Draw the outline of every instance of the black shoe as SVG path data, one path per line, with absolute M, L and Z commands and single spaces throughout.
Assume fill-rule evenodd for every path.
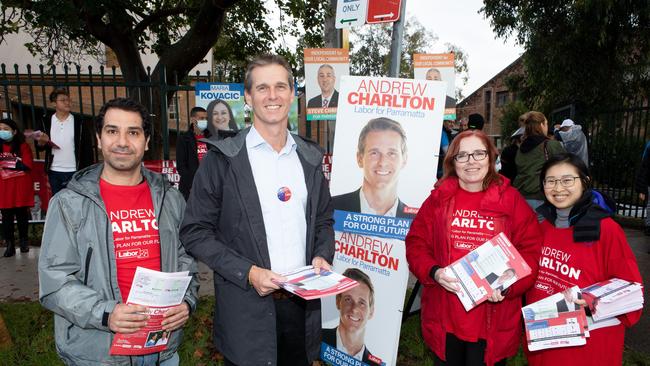
M 21 239 L 20 242 L 20 251 L 21 253 L 25 253 L 29 252 L 29 244 L 28 239 Z
M 7 245 L 7 247 L 3 255 L 5 257 L 11 257 L 15 255 L 15 247 L 14 242 L 8 242 Z

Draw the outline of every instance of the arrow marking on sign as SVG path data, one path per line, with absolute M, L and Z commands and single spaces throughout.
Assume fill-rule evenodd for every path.
M 373 18 L 378 19 L 390 17 L 393 17 L 394 15 L 394 13 L 390 12 L 392 13 L 386 14 L 375 15 Z
M 351 19 L 341 19 L 340 22 L 341 24 L 351 22 L 357 21 L 358 19 L 359 18 L 355 18 Z

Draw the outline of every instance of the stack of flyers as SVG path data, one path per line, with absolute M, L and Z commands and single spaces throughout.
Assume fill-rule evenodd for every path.
M 602 281 L 582 289 L 582 293 L 592 314 L 593 320 L 597 322 L 623 314 L 638 310 L 643 308 L 644 301 L 643 296 L 643 288 L 641 284 L 616 278 L 609 279 L 611 280 Z
M 529 351 L 535 351 L 544 349 L 577 346 L 586 344 L 586 338 L 589 337 L 588 321 L 583 307 L 574 303 L 574 299 L 580 299 L 580 289 L 575 286 L 560 293 L 555 294 L 522 308 L 527 343 Z
M 531 274 L 531 269 L 508 239 L 504 233 L 500 233 L 452 264 L 445 269 L 447 275 L 459 279 L 460 290 L 457 294 L 467 312 L 488 299 L 496 289 L 503 291 L 520 279 Z
M 135 333 L 127 334 L 117 333 L 114 338 L 110 350 L 110 355 L 141 355 L 159 352 L 166 349 L 170 333 L 162 329 L 162 322 L 164 313 L 171 308 L 181 304 L 192 278 L 187 271 L 170 273 L 152 270 L 141 267 L 137 267 L 133 280 L 127 303 L 147 306 L 149 318 L 146 325 Z
M 357 286 L 358 282 L 354 280 L 337 273 L 325 270 L 321 270 L 319 274 L 315 273 L 313 266 L 310 265 L 282 274 L 288 280 L 284 282 L 278 282 L 277 285 L 284 289 L 305 299 L 310 300 L 338 294 L 348 290 Z
M 0 153 L 0 168 L 5 169 L 14 169 L 16 168 L 17 158 L 14 154 L 10 153 Z

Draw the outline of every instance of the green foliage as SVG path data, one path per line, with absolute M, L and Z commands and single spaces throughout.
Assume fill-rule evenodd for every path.
M 510 136 L 520 127 L 518 121 L 518 117 L 530 110 L 521 100 L 516 100 L 510 102 L 504 106 L 502 111 L 502 115 L 499 121 L 501 127 L 502 137 L 503 141 L 507 142 L 510 141 Z
M 558 106 L 573 103 L 588 111 L 616 106 L 639 94 L 647 96 L 650 83 L 647 67 L 650 62 L 650 3 L 646 1 L 621 1 L 617 0 L 568 2 L 564 1 L 485 0 L 482 11 L 490 21 L 495 32 L 502 37 L 513 37 L 525 47 L 524 62 L 528 80 L 523 86 L 528 90 L 523 97 L 530 106 L 539 110 L 550 110 Z
M 390 60 L 390 46 L 392 38 L 392 23 L 385 23 L 352 28 L 350 39 L 350 51 L 351 73 L 356 75 L 387 76 L 389 72 Z M 413 78 L 413 54 L 420 53 L 429 53 L 439 37 L 427 29 L 413 16 L 407 20 L 404 29 L 399 77 L 406 78 Z M 455 52 L 455 66 L 457 78 L 461 83 L 457 85 L 457 100 L 462 99 L 462 87 L 466 84 L 468 77 L 467 55 L 460 47 L 447 43 L 447 52 Z

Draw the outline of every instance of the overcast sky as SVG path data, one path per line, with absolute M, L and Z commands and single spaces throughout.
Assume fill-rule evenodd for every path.
M 478 13 L 483 1 L 475 0 L 406 0 L 406 9 L 407 17 L 414 17 L 428 29 L 436 34 L 439 38 L 434 46 L 433 53 L 446 52 L 445 43 L 451 43 L 462 48 L 466 53 L 468 57 L 469 79 L 467 85 L 463 87 L 463 93 L 466 97 L 521 55 L 523 48 L 510 39 L 506 42 L 502 39 L 497 39 L 491 28 L 488 20 Z

